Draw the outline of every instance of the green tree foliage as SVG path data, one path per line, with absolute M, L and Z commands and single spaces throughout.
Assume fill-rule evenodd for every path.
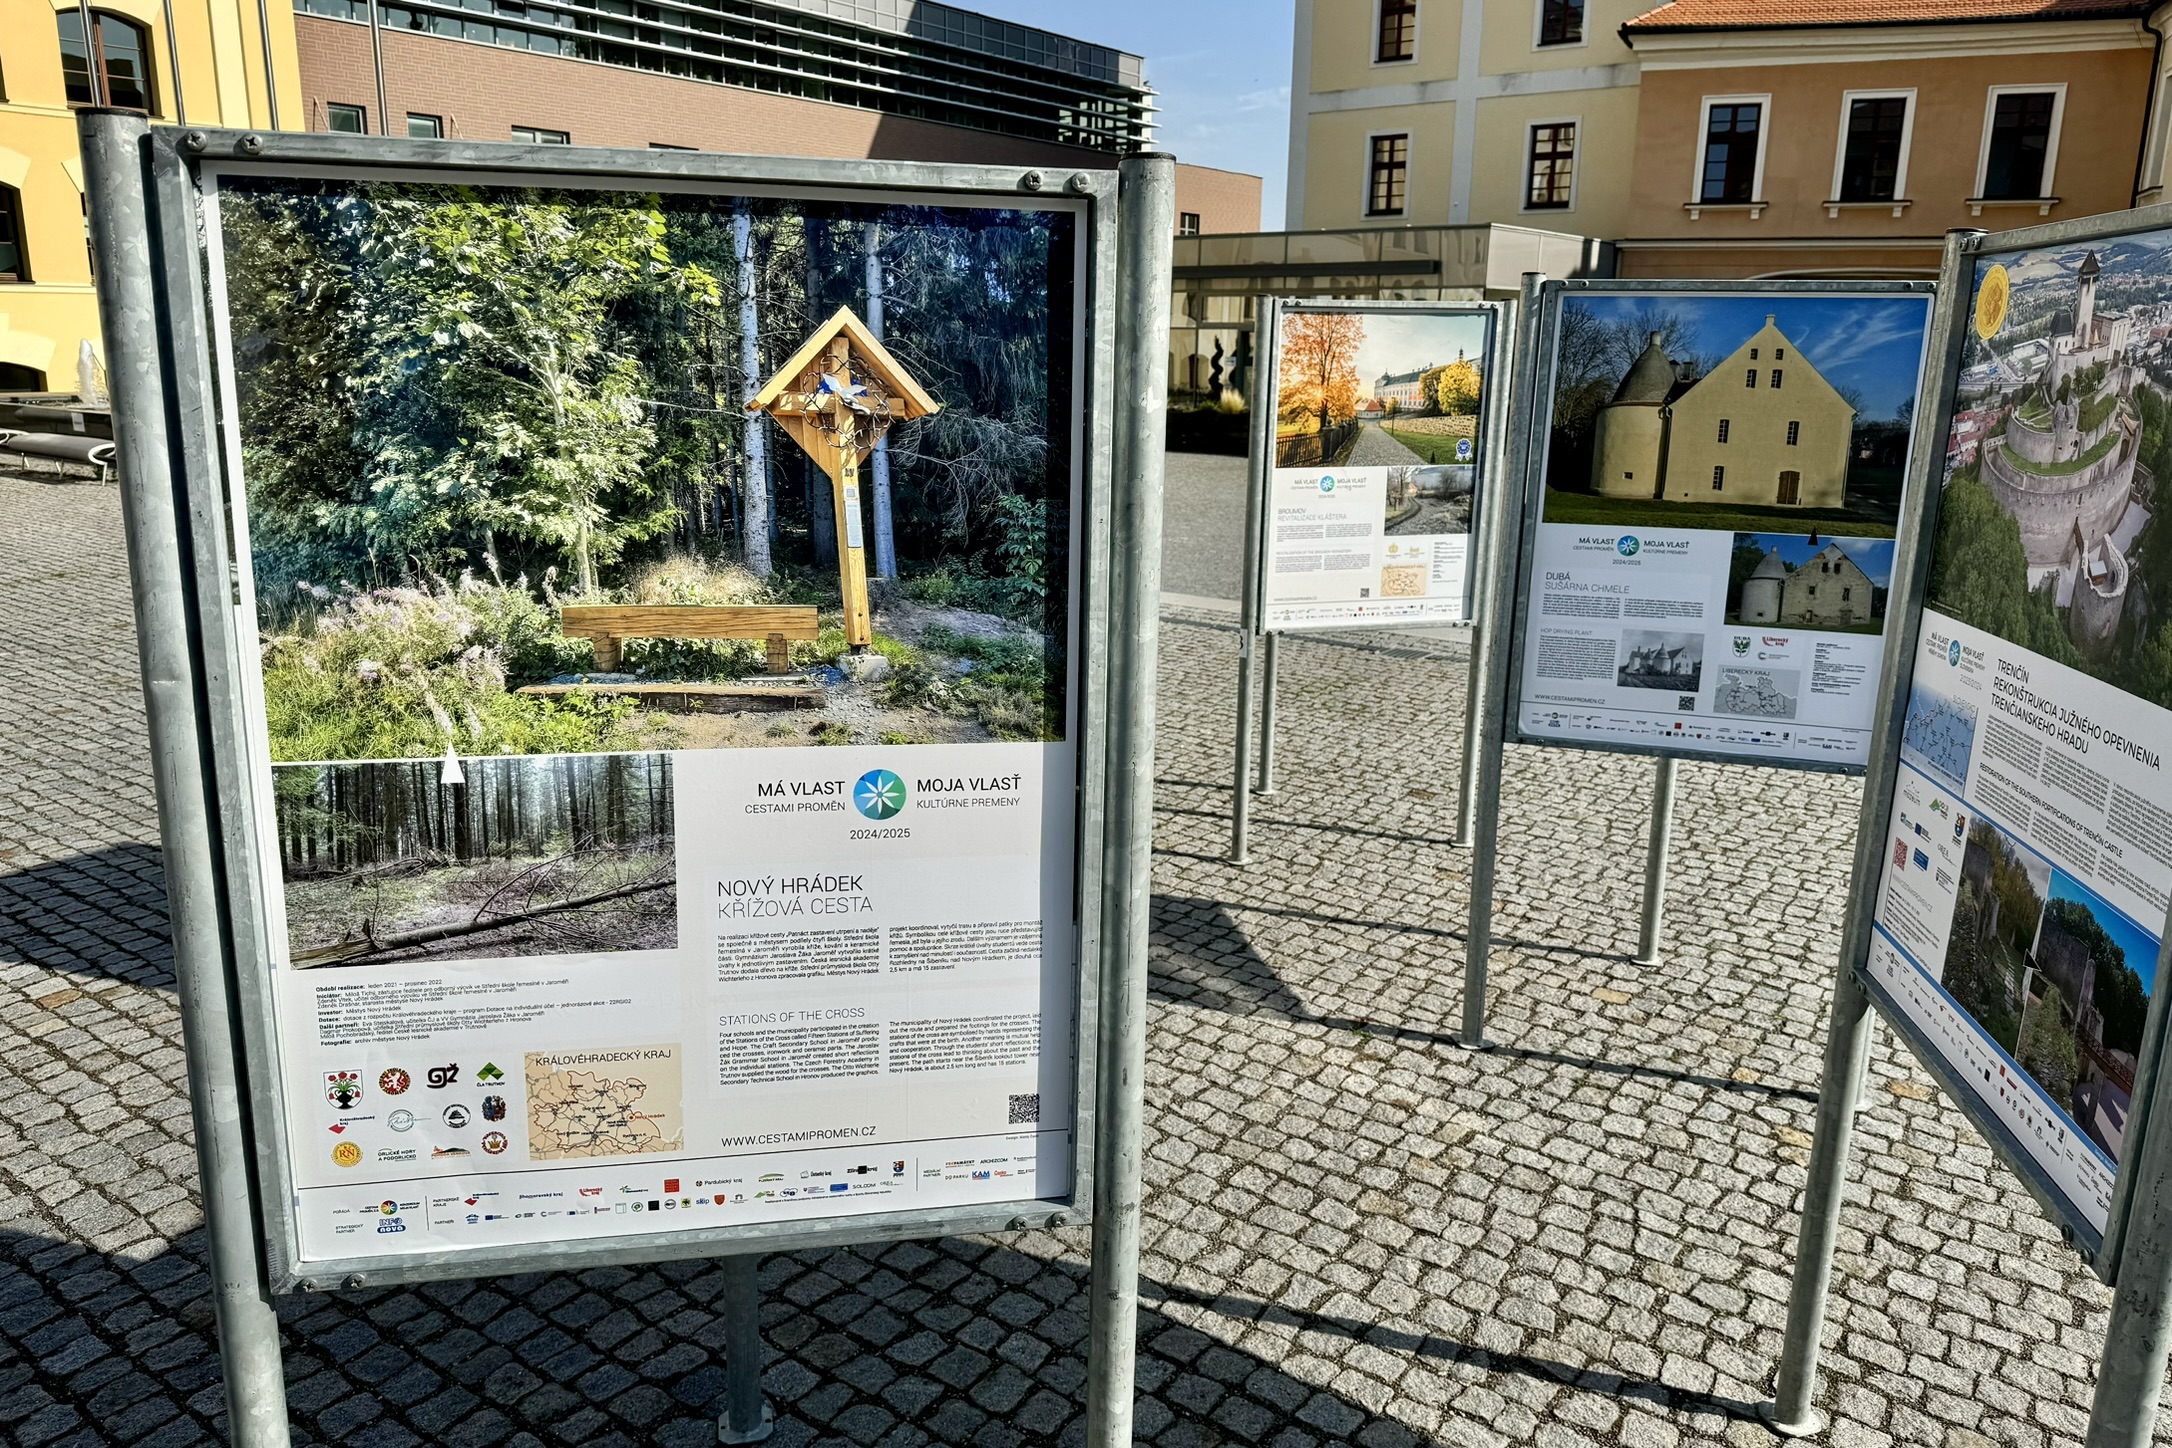
M 1467 359 L 1461 358 L 1441 369 L 1428 394 L 1434 399 L 1440 413 L 1450 416 L 1474 416 L 1479 408 L 1482 389 L 1482 382 L 1478 367 Z
M 1767 555 L 1766 549 L 1751 535 L 1736 535 L 1731 555 L 1727 597 L 1730 608 L 1739 608 L 1742 586 Z
M 1926 597 L 1932 606 L 1967 623 L 2072 667 L 2085 666 L 2070 640 L 2048 585 L 2033 591 L 2028 587 L 2028 565 L 2017 522 L 1999 506 L 1973 466 L 1957 471 L 1943 492 Z
M 2054 899 L 2045 908 L 2046 921 L 2055 921 L 2061 930 L 2084 945 L 2095 967 L 2094 1000 L 2103 1020 L 2104 1044 L 2108 1049 L 2138 1054 L 2149 997 L 2141 978 L 2124 953 L 2085 904 L 2070 899 Z

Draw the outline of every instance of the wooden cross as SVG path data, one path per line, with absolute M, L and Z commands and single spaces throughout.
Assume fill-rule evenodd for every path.
M 750 411 L 767 411 L 831 479 L 847 643 L 858 650 L 872 643 L 871 611 L 868 604 L 860 467 L 893 422 L 935 414 L 940 407 L 895 360 L 848 306 L 842 307 L 810 337 L 747 406 Z

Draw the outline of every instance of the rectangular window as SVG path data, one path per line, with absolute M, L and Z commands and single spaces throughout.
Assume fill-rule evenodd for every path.
M 1541 0 L 1538 43 L 1541 46 L 1577 44 L 1584 40 L 1585 0 Z
M 327 130 L 335 133 L 368 134 L 367 113 L 363 106 L 354 104 L 328 103 L 326 109 Z
M 1417 0 L 1379 0 L 1379 20 L 1375 63 L 1406 61 L 1414 58 Z
M 1723 418 L 1718 421 L 1717 438 L 1718 443 L 1724 444 L 1729 441 L 1730 419 Z
M 1201 234 L 1202 229 L 1201 214 L 1191 212 L 1180 212 L 1177 234 L 1181 236 L 1196 236 Z
M 2035 199 L 2043 196 L 2058 97 L 2055 91 L 2001 93 L 1994 100 L 1985 160 L 1982 196 L 1991 199 Z
M 409 113 L 406 118 L 408 138 L 427 139 L 438 139 L 444 135 L 442 120 L 440 116 Z
M 27 262 L 20 192 L 0 184 L 0 284 L 25 283 L 31 279 Z
M 1775 348 L 1774 361 L 1784 361 L 1785 357 L 1785 348 Z
M 1698 200 L 1708 204 L 1746 204 L 1755 200 L 1756 172 L 1762 117 L 1762 102 L 1724 102 L 1708 106 Z
M 1752 389 L 1757 388 L 1759 372 L 1755 367 L 1746 370 L 1746 387 Z
M 1799 446 L 1799 439 L 1800 421 L 1792 420 L 1787 423 L 1786 444 L 1790 446 Z
M 1572 203 L 1577 123 L 1564 121 L 1535 124 L 1530 129 L 1526 206 L 1530 210 L 1567 209 Z
M 1782 387 L 1782 369 L 1774 368 L 1771 373 L 1770 386 L 1776 390 Z
M 1750 360 L 1758 360 L 1760 353 L 1759 348 L 1753 346 L 1749 352 L 1749 356 Z
M 548 129 L 514 126 L 511 130 L 511 137 L 514 141 L 535 144 L 545 144 L 564 145 L 570 144 L 569 132 Z
M 1852 587 L 1843 586 L 1841 598 L 1843 602 L 1849 601 L 1852 596 Z
M 1899 188 L 1907 131 L 1910 100 L 1906 95 L 1857 97 L 1850 100 L 1844 137 L 1838 200 L 1846 202 L 1879 202 L 1899 199 Z
M 1404 213 L 1409 137 L 1406 133 L 1373 137 L 1371 141 L 1367 202 L 1367 215 L 1400 215 Z
M 1712 479 L 1712 490 L 1719 491 L 1724 487 L 1725 469 L 1723 465 L 1714 465 Z

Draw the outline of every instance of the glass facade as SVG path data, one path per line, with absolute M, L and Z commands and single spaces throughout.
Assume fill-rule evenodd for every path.
M 731 0 L 382 0 L 379 17 L 385 26 L 848 105 L 895 115 L 1121 154 L 1145 148 L 1152 139 L 1152 107 L 1140 57 L 924 0 L 801 0 L 794 5 Z M 296 12 L 367 24 L 366 0 L 295 0 Z

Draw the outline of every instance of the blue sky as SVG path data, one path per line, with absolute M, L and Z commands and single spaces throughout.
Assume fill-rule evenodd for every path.
M 1810 535 L 1757 533 L 1743 535 L 1767 551 L 1777 550 L 1784 562 L 1797 567 L 1813 558 L 1829 544 L 1838 544 L 1843 552 L 1857 564 L 1876 587 L 1890 587 L 1890 576 L 1895 544 L 1894 540 L 1853 537 L 1829 538 L 1820 535 L 1814 544 Z
M 2069 899 L 2087 906 L 2115 943 L 2125 952 L 2127 965 L 2140 977 L 2145 994 L 2154 994 L 2158 946 L 2155 940 L 2140 927 L 2061 871 L 2054 868 L 2048 900 Z
M 1144 0 L 1066 0 L 953 0 L 964 8 L 1144 56 L 1148 80 L 1158 92 L 1158 145 L 1187 162 L 1263 176 L 1263 228 L 1280 230 L 1284 206 L 1293 20 L 1293 7 L 1278 0 L 1193 0 L 1182 4 Z
M 1835 386 L 1851 386 L 1862 394 L 1865 417 L 1874 420 L 1891 418 L 1899 404 L 1913 394 L 1919 377 L 1929 296 L 1861 297 L 1639 295 L 1574 297 L 1573 301 L 1603 321 L 1631 320 L 1653 307 L 1675 310 L 1695 326 L 1697 352 L 1714 359 L 1724 357 L 1760 328 L 1769 312 L 1807 360 Z
M 1364 336 L 1358 350 L 1355 365 L 1366 386 L 1383 373 L 1398 373 L 1452 362 L 1460 352 L 1483 366 L 1485 323 L 1480 315 L 1419 316 L 1388 313 L 1368 315 L 1364 320 Z

